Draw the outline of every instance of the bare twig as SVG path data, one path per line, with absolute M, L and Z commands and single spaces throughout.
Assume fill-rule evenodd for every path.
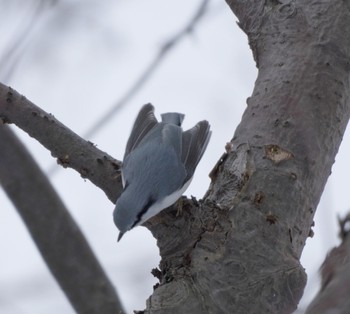
M 1 58 L 0 63 L 1 78 L 3 82 L 8 82 L 13 74 L 18 62 L 22 55 L 24 50 L 24 45 L 25 41 L 33 30 L 37 24 L 40 19 L 40 17 L 44 11 L 44 8 L 49 5 L 54 5 L 57 1 L 37 0 L 37 5 L 34 9 L 33 13 L 29 16 L 29 20 L 27 22 L 23 21 L 23 24 L 21 28 L 17 33 L 12 42 L 8 47 Z
M 5 123 L 14 123 L 31 136 L 36 138 L 43 146 L 50 150 L 53 157 L 57 157 L 58 163 L 65 167 L 69 167 L 74 169 L 80 173 L 82 177 L 86 178 L 103 190 L 111 201 L 115 202 L 122 189 L 120 177 L 120 162 L 114 159 L 106 153 L 98 149 L 90 142 L 86 141 L 70 130 L 52 116 L 35 105 L 11 88 L 0 83 L 0 118 Z
M 169 53 L 182 39 L 193 31 L 195 27 L 206 12 L 209 2 L 209 0 L 202 0 L 199 6 L 194 15 L 187 24 L 184 28 L 183 28 L 176 34 L 170 39 L 164 43 L 154 58 L 131 87 L 126 92 L 110 109 L 91 126 L 84 135 L 84 139 L 85 138 L 89 139 L 101 129 L 119 110 L 123 108 L 126 104 L 144 85 L 151 76 L 158 68 L 161 63 Z
M 25 223 L 43 258 L 75 309 L 79 313 L 121 313 L 123 310 L 114 288 L 108 279 L 89 246 L 83 235 L 45 176 L 21 143 L 7 126 L 0 125 L 0 183 L 20 214 Z

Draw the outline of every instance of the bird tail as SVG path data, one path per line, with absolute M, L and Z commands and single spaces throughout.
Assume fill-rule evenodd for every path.
M 181 125 L 184 119 L 185 115 L 180 113 L 172 112 L 167 113 L 161 114 L 162 121 L 163 123 L 174 124 L 178 126 L 182 126 Z

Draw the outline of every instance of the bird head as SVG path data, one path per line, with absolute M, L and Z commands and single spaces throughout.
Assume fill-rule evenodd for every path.
M 148 201 L 142 197 L 143 193 L 138 193 L 129 189 L 127 187 L 117 200 L 113 215 L 114 222 L 120 232 L 118 237 L 118 241 L 121 239 L 125 232 L 129 231 L 134 227 L 139 225 L 143 223 L 144 221 L 143 217 L 153 202 Z
M 134 207 L 136 206 L 133 203 L 132 198 L 128 198 L 125 194 L 126 193 L 122 193 L 118 200 L 117 200 L 113 215 L 114 222 L 120 232 L 118 237 L 118 241 L 120 240 L 124 233 L 130 230 L 135 224 L 137 220 L 137 214 L 139 211 L 139 209 Z

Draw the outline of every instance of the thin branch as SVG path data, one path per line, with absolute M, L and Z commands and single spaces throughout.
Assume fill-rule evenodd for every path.
M 199 6 L 194 15 L 187 24 L 184 28 L 183 28 L 175 35 L 169 40 L 164 43 L 154 58 L 131 87 L 126 92 L 106 113 L 91 126 L 84 135 L 84 138 L 90 138 L 100 130 L 119 110 L 123 108 L 126 104 L 144 85 L 147 81 L 154 73 L 158 68 L 161 63 L 169 53 L 178 43 L 194 30 L 195 27 L 201 19 L 205 14 L 210 0 L 202 0 Z
M 82 233 L 47 179 L 23 145 L 16 137 L 7 126 L 0 125 L 0 183 L 20 214 L 47 265 L 67 296 L 77 313 L 121 313 L 123 310 L 115 290 L 97 260 Z
M 350 306 L 349 292 L 350 290 L 350 243 L 349 226 L 347 226 L 350 222 L 350 212 L 345 219 L 339 221 L 341 231 L 340 232 L 342 243 L 337 247 L 332 249 L 326 258 L 321 268 L 322 280 L 321 289 L 307 309 L 305 313 L 309 314 L 326 313 L 348 313 Z
M 97 148 L 90 142 L 86 141 L 70 130 L 51 115 L 41 109 L 11 88 L 0 83 L 0 118 L 5 123 L 14 123 L 23 130 L 36 139 L 45 147 L 50 151 L 53 157 L 57 157 L 57 162 L 63 166 L 72 168 L 79 172 L 83 178 L 89 179 L 93 183 L 104 191 L 113 204 L 122 190 L 122 186 L 120 176 L 120 167 L 121 163 Z
M 29 21 L 23 23 L 22 27 L 9 45 L 7 49 L 3 55 L 0 61 L 0 71 L 3 72 L 1 76 L 3 82 L 8 82 L 14 72 L 25 49 L 24 43 L 40 20 L 40 18 L 44 11 L 45 6 L 52 5 L 56 4 L 56 1 L 39 0 L 33 12 L 29 18 Z

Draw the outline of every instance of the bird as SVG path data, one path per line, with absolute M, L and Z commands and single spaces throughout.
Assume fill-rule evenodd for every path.
M 174 204 L 181 196 L 191 183 L 195 170 L 205 151 L 211 136 L 210 124 L 205 120 L 199 122 L 189 130 L 183 131 L 181 126 L 185 116 L 183 113 L 171 112 L 161 114 L 161 123 L 155 117 L 153 104 L 148 103 L 141 108 L 135 121 L 129 138 L 126 145 L 121 171 L 123 190 L 116 202 L 113 217 L 114 223 L 119 230 L 118 243 L 126 232 L 137 226 L 141 225 L 164 209 Z

